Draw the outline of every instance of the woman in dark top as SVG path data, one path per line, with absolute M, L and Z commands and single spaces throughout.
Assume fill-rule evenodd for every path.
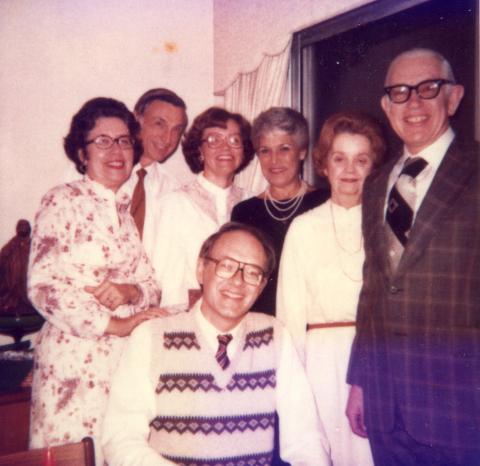
M 308 151 L 308 125 L 304 117 L 298 112 L 290 108 L 282 107 L 273 107 L 258 116 L 254 121 L 252 129 L 252 139 L 264 176 L 269 184 L 264 192 L 238 204 L 234 208 L 231 216 L 232 220 L 256 226 L 271 236 L 274 243 L 278 263 L 288 227 L 295 217 L 324 202 L 330 196 L 327 190 L 315 190 L 301 179 L 301 168 Z M 275 307 L 278 270 L 278 266 L 272 274 L 266 287 L 253 306 L 253 310 L 275 315 Z

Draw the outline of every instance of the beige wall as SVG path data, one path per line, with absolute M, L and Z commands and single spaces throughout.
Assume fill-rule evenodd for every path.
M 142 92 L 152 87 L 164 86 L 172 88 L 186 99 L 190 118 L 213 103 L 213 4 L 211 0 L 38 0 L 0 0 L 0 11 L 0 241 L 1 246 L 13 235 L 17 219 L 23 217 L 32 220 L 42 195 L 51 187 L 63 181 L 71 165 L 63 154 L 62 141 L 73 114 L 86 99 L 102 95 L 118 98 L 131 107 Z M 180 155 L 167 164 L 180 177 L 189 172 Z

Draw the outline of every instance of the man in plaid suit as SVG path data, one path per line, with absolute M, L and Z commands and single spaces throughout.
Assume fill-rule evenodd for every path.
M 347 411 L 352 430 L 359 435 L 369 438 L 376 465 L 480 465 L 480 226 L 479 149 L 476 143 L 458 140 L 449 124 L 449 117 L 454 114 L 463 96 L 464 87 L 456 83 L 449 63 L 439 53 L 424 49 L 414 49 L 401 54 L 392 61 L 388 70 L 381 104 L 393 129 L 404 143 L 404 151 L 366 181 L 364 190 L 363 211 L 363 227 L 366 257 L 363 286 L 358 309 L 356 338 L 352 350 L 348 379 L 352 386 Z M 414 198 L 404 202 L 393 199 L 394 186 L 401 194 L 400 178 L 405 177 L 405 165 L 422 157 L 424 169 L 407 180 L 407 188 Z M 399 207 L 401 203 L 413 219 L 399 235 L 399 224 L 392 220 L 396 214 L 408 218 Z

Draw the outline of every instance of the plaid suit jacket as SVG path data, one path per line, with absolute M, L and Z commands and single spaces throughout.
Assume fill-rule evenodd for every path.
M 363 286 L 359 302 L 357 321 L 357 334 L 353 345 L 347 382 L 363 387 L 366 424 L 368 429 L 386 431 L 393 429 L 396 412 L 401 415 L 407 432 L 417 440 L 426 444 L 454 448 L 480 444 L 480 215 L 479 148 L 476 143 L 464 143 L 454 140 L 447 152 L 418 211 L 409 240 L 397 269 L 393 274 L 389 267 L 387 239 L 384 220 L 384 209 L 388 178 L 396 159 L 370 177 L 365 184 L 363 206 L 363 228 L 366 255 Z

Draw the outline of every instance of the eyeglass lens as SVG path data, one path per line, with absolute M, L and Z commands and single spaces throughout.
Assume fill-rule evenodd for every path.
M 218 148 L 226 142 L 230 147 L 238 148 L 243 146 L 243 142 L 241 136 L 237 134 L 228 135 L 227 137 L 222 136 L 224 135 L 213 133 L 215 134 L 209 134 L 203 141 L 207 143 L 208 146 L 212 148 Z

